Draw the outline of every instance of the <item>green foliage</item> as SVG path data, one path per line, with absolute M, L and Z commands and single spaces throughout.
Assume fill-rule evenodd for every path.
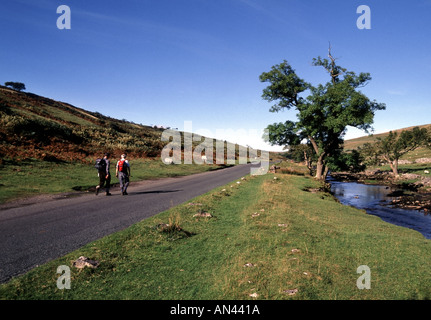
M 161 141 L 161 130 L 155 129 L 149 127 L 111 118 L 98 113 L 92 113 L 65 103 L 59 102 L 29 93 L 16 94 L 0 87 L 0 136 L 4 142 L 0 145 L 0 155 L 4 155 L 10 158 L 43 158 L 48 154 L 52 154 L 56 158 L 68 161 L 81 159 L 89 155 L 95 156 L 107 151 L 113 153 L 127 152 L 131 156 L 157 157 L 166 143 Z
M 287 158 L 291 159 L 298 163 L 301 162 L 305 163 L 305 164 L 309 171 L 310 175 L 313 174 L 314 170 L 314 163 L 317 161 L 317 157 L 310 143 L 306 144 L 300 143 L 302 144 L 294 145 L 290 145 L 289 150 L 286 154 Z
M 267 127 L 269 132 L 266 139 L 270 144 L 297 145 L 305 138 L 310 142 L 318 158 L 318 168 L 316 178 L 324 178 L 323 172 L 327 163 L 327 157 L 334 156 L 341 146 L 347 125 L 367 131 L 371 129 L 375 111 L 385 109 L 385 105 L 371 100 L 362 93 L 358 89 L 366 85 L 371 78 L 368 73 L 362 73 L 358 75 L 337 65 L 330 54 L 331 61 L 319 57 L 313 60 L 314 66 L 323 66 L 331 76 L 331 81 L 314 86 L 299 78 L 289 64 L 285 61 L 279 65 L 273 66 L 270 72 L 262 73 L 259 81 L 270 83 L 263 91 L 262 99 L 278 102 L 270 108 L 270 112 L 278 112 L 284 109 L 295 108 L 298 112 L 296 122 L 288 121 L 284 123 L 275 123 Z
M 359 149 L 362 155 L 368 163 L 375 164 L 382 162 L 389 163 L 392 169 L 394 174 L 398 175 L 398 160 L 404 155 L 420 147 L 429 146 L 431 139 L 431 134 L 424 128 L 415 127 L 411 130 L 405 130 L 400 133 L 390 131 L 388 135 L 382 138 L 377 138 L 375 143 L 367 143 Z
M 259 78 L 261 82 L 269 82 L 268 87 L 263 90 L 263 98 L 268 101 L 274 101 L 278 102 L 269 110 L 272 112 L 278 112 L 285 108 L 289 109 L 296 106 L 303 99 L 298 95 L 310 88 L 310 85 L 296 75 L 295 71 L 285 59 L 281 64 L 272 67 L 270 72 L 261 74 Z
M 342 152 L 335 157 L 328 157 L 328 164 L 330 171 L 346 171 L 356 173 L 365 170 L 366 166 L 364 163 L 364 158 L 359 151 L 355 150 L 348 153 L 346 152 Z
M 368 142 L 357 148 L 357 150 L 361 155 L 364 160 L 365 165 L 368 166 L 374 166 L 379 164 L 380 162 L 379 157 L 379 153 L 377 150 L 377 144 Z
M 290 147 L 289 146 L 289 151 L 287 153 L 287 158 L 292 159 L 297 162 L 301 162 L 309 160 L 316 161 L 317 159 L 314 152 L 312 148 L 309 144 L 301 144 L 297 145 L 294 145 Z
M 10 115 L 0 112 L 0 124 L 6 133 L 12 135 L 19 135 L 21 138 L 26 137 L 37 140 L 42 143 L 49 143 L 51 138 L 63 139 L 70 142 L 81 143 L 82 139 L 78 136 L 74 134 L 72 129 L 62 124 L 55 121 L 51 121 L 41 118 L 27 118 L 17 115 Z
M 296 125 L 297 124 L 291 121 L 287 121 L 283 123 L 276 123 L 267 126 L 267 133 L 264 137 L 266 141 L 271 143 L 273 145 L 278 145 L 287 147 L 288 146 L 295 146 L 300 144 L 301 138 L 297 131 Z
M 18 82 L 12 82 L 8 81 L 10 82 L 5 82 L 5 86 L 10 87 L 15 90 L 20 91 L 25 90 L 26 88 L 24 83 Z
M 402 156 L 408 152 L 412 151 L 425 144 L 428 140 L 428 133 L 426 129 L 421 129 L 417 127 L 410 131 L 402 131 L 400 135 L 396 132 L 390 132 L 388 136 L 384 138 L 377 138 L 377 146 L 384 158 L 390 161 L 398 159 Z

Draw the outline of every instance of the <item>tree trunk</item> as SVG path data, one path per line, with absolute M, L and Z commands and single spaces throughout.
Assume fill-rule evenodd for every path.
M 324 172 L 322 180 L 325 181 L 329 171 L 329 167 L 327 166 L 325 166 Z
M 398 176 L 398 159 L 396 159 L 390 162 L 389 163 L 392 170 L 395 176 Z
M 302 152 L 304 153 L 305 165 L 308 167 L 306 168 L 310 168 L 310 163 L 308 158 L 307 153 L 306 151 Z
M 317 161 L 317 165 L 315 178 L 319 180 L 321 180 L 325 179 L 324 170 L 325 170 L 325 166 L 323 160 L 324 156 L 324 152 L 322 155 L 320 155 Z
M 308 137 L 309 141 L 310 141 L 315 152 L 318 156 L 316 173 L 315 178 L 320 180 L 322 178 L 324 167 L 323 159 L 325 155 L 325 152 L 322 152 L 319 156 L 319 149 L 317 144 L 313 137 L 309 136 Z
M 311 176 L 313 171 L 312 164 L 312 159 L 310 155 L 309 157 L 306 151 L 304 151 L 305 164 L 307 167 L 309 171 L 309 172 Z

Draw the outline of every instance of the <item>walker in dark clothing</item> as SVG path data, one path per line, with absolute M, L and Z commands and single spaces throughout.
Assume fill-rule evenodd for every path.
M 109 196 L 112 194 L 108 191 L 110 190 L 111 180 L 110 167 L 109 154 L 105 154 L 104 159 L 106 166 L 105 165 L 105 170 L 99 170 L 98 174 L 99 178 L 99 184 L 96 188 L 96 193 L 94 194 L 98 195 L 100 188 L 102 188 L 105 186 L 107 196 Z

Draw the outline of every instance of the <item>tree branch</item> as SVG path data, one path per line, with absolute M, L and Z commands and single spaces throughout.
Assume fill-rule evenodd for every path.
M 331 69 L 327 71 L 331 74 L 333 84 L 335 84 L 338 77 L 341 73 L 334 74 L 334 73 L 337 69 L 335 61 L 336 59 L 332 56 L 331 51 L 332 48 L 330 43 L 329 41 L 328 56 L 331 60 Z
M 319 156 L 319 149 L 316 142 L 313 137 L 309 136 L 308 137 L 308 138 L 311 143 L 316 154 L 317 155 Z

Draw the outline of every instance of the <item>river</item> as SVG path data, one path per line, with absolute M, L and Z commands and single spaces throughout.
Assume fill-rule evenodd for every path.
M 329 179 L 331 186 L 331 190 L 335 197 L 343 204 L 366 210 L 367 213 L 380 217 L 383 220 L 392 224 L 413 229 L 421 233 L 426 239 L 431 239 L 431 215 L 425 213 L 417 210 L 410 210 L 392 207 L 387 204 L 395 198 L 388 195 L 396 190 L 386 186 L 376 185 L 367 185 L 355 182 L 342 182 Z

